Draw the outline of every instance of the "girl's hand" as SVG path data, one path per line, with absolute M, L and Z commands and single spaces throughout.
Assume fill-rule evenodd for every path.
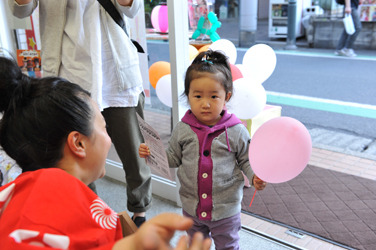
M 141 143 L 143 144 L 140 144 L 139 151 L 139 156 L 142 158 L 146 158 L 150 155 L 150 151 L 148 147 L 145 143 Z
M 265 188 L 266 184 L 266 182 L 265 182 L 255 175 L 254 174 L 253 180 L 253 184 L 257 191 L 258 190 L 263 190 Z

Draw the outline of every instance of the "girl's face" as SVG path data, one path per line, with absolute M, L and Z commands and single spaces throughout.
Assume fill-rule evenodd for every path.
M 196 79 L 191 81 L 189 91 L 188 98 L 191 109 L 192 112 L 199 121 L 204 124 L 210 126 L 215 125 L 221 118 L 221 114 L 227 101 L 228 101 L 232 93 L 226 93 L 224 88 L 221 83 L 214 78 L 208 74 Z

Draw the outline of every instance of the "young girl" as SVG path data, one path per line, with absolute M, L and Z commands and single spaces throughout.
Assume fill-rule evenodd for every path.
M 183 206 L 183 215 L 194 219 L 194 226 L 186 232 L 190 235 L 197 231 L 204 233 L 204 237 L 213 237 L 217 249 L 239 249 L 238 243 L 239 239 L 238 232 L 241 227 L 240 216 L 241 204 L 244 182 L 242 171 L 252 182 L 256 189 L 261 190 L 267 185 L 254 175 L 250 166 L 248 158 L 248 149 L 250 138 L 249 134 L 245 127 L 235 115 L 227 112 L 224 105 L 231 99 L 233 89 L 231 71 L 226 57 L 222 53 L 209 50 L 198 55 L 186 72 L 184 93 L 187 97 L 191 108 L 176 126 L 173 132 L 166 151 L 170 167 L 179 168 L 177 174 L 181 184 L 180 191 L 180 196 Z M 151 154 L 146 144 L 140 144 L 139 155 L 144 158 Z
M 165 214 L 157 216 L 146 222 L 133 234 L 123 238 L 121 226 L 117 214 L 86 186 L 105 174 L 105 161 L 112 141 L 107 134 L 105 121 L 96 103 L 90 98 L 90 94 L 79 86 L 61 78 L 56 77 L 33 79 L 23 74 L 15 62 L 0 56 L 0 112 L 4 114 L 0 123 L 0 145 L 9 156 L 13 158 L 22 169 L 23 173 L 14 180 L 0 188 L 0 240 L 2 249 L 163 249 L 167 249 L 171 238 L 175 230 L 186 230 L 192 225 L 192 221 L 175 214 Z M 210 241 L 204 241 L 202 236 L 197 235 L 189 249 L 210 249 Z M 176 249 L 187 249 L 187 240 L 181 239 Z

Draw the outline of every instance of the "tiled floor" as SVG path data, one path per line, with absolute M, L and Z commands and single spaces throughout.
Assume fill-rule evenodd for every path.
M 317 148 L 313 148 L 309 164 L 318 167 L 366 178 L 372 180 L 376 180 L 376 161 L 366 159 L 340 153 Z M 309 235 L 305 235 L 301 238 L 296 237 L 286 233 L 288 229 L 277 224 L 276 224 L 242 213 L 242 222 L 243 226 L 252 230 L 268 236 L 294 245 L 299 248 L 310 249 L 345 249 L 339 246 Z M 171 130 L 171 124 L 169 115 L 162 112 L 155 112 L 151 110 L 145 110 L 145 120 L 157 130 L 166 146 Z
M 285 184 L 270 185 L 269 189 L 256 196 L 256 201 L 251 210 L 246 204 L 244 209 L 258 215 L 268 218 L 275 218 L 276 220 L 304 231 L 315 232 L 328 238 L 332 237 L 343 243 L 349 242 L 345 245 L 358 244 L 358 237 L 361 233 L 363 238 L 360 249 L 372 249 L 365 246 L 367 244 L 374 244 L 376 238 L 370 243 L 374 234 L 372 228 L 374 224 L 372 216 L 367 216 L 365 223 L 363 218 L 354 219 L 358 214 L 367 212 L 374 214 L 369 208 L 367 211 L 367 203 L 374 202 L 374 196 L 372 192 L 368 193 L 367 189 L 361 189 L 358 193 L 365 194 L 358 196 L 351 192 L 361 185 L 356 180 L 364 180 L 360 182 L 369 187 L 374 185 L 375 175 L 365 174 L 376 162 L 325 150 L 314 148 L 310 165 L 313 166 L 306 169 L 302 174 L 292 181 Z M 254 230 L 258 230 L 271 237 L 280 239 L 304 248 L 312 249 L 339 249 L 340 247 L 322 240 L 318 237 L 313 237 L 306 233 L 301 239 L 287 234 L 288 229 L 277 222 L 274 223 L 244 214 L 242 216 L 243 224 Z M 307 181 L 311 183 L 309 196 L 312 200 L 308 202 L 304 199 L 306 192 L 295 188 L 302 182 L 300 181 Z M 317 184 L 322 183 L 320 178 L 312 178 L 312 168 L 316 168 L 315 173 L 324 173 L 326 180 L 330 179 L 330 182 L 324 181 L 319 189 Z M 343 172 L 348 176 L 350 169 L 353 169 L 353 176 L 360 176 L 363 178 L 351 178 L 345 177 L 338 172 Z M 339 183 L 335 176 L 342 178 L 346 178 L 344 189 L 340 188 L 342 184 Z M 300 213 L 305 206 L 307 204 L 307 208 L 305 219 L 302 219 Z M 335 235 L 340 231 L 344 235 L 350 235 L 346 240 Z M 342 201 L 335 202 L 336 197 L 341 197 L 342 194 L 346 198 Z M 333 227 L 318 229 L 321 225 L 338 225 Z M 275 191 L 279 191 L 273 202 L 268 199 L 275 194 Z M 361 228 L 356 225 L 364 225 L 369 222 L 371 227 Z M 361 205 L 365 205 L 354 210 L 352 208 L 354 204 Z M 338 209 L 339 204 L 347 204 L 341 211 Z M 245 193 L 246 200 L 250 200 L 250 193 Z M 292 212 L 284 212 L 285 207 L 292 209 Z M 331 170 L 328 173 L 321 171 L 325 169 Z M 307 225 L 307 221 L 312 221 L 312 225 Z M 277 211 L 280 213 L 275 214 L 271 211 Z M 295 205 L 290 202 L 295 200 Z M 326 161 L 329 157 L 332 161 Z M 286 217 L 279 215 L 284 213 Z M 349 222 L 353 225 L 349 228 Z M 301 224 L 301 228 L 295 224 Z M 284 198 L 278 199 L 279 195 Z M 329 235 L 324 236 L 326 231 Z M 318 208 L 313 205 L 320 205 Z M 315 163 L 319 160 L 320 164 Z M 279 209 L 275 210 L 276 205 Z M 302 198 L 304 202 L 298 198 Z M 338 204 L 335 206 L 330 204 Z
M 376 180 L 376 161 L 371 160 L 357 157 L 355 156 L 342 154 L 340 153 L 317 148 L 313 148 L 310 160 L 310 164 L 319 167 L 326 168 L 332 170 L 349 174 L 373 180 Z

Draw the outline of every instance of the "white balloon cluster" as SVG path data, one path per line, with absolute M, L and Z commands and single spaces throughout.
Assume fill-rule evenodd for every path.
M 235 46 L 231 41 L 224 39 L 220 39 L 210 44 L 209 49 L 223 52 L 228 58 L 231 68 L 233 76 L 234 91 L 233 96 L 227 105 L 229 112 L 233 113 L 241 119 L 251 119 L 261 112 L 264 108 L 266 104 L 266 92 L 262 84 L 266 80 L 270 77 L 274 70 L 276 65 L 276 56 L 274 50 L 266 44 L 258 44 L 253 46 L 246 51 L 241 64 L 235 64 L 237 57 L 237 51 Z M 161 102 L 170 107 L 172 107 L 171 87 L 171 75 L 169 74 L 160 78 L 156 85 L 156 93 Z M 236 70 L 238 72 L 236 76 L 234 75 Z
M 236 64 L 235 66 L 239 69 L 242 74 L 242 78 L 236 79 L 234 81 L 234 91 L 233 96 L 227 105 L 229 111 L 237 115 L 241 119 L 251 119 L 261 112 L 264 108 L 266 104 L 266 92 L 262 84 L 266 80 L 270 77 L 274 70 L 276 65 L 276 56 L 274 51 L 270 46 L 263 44 L 257 44 L 248 49 L 243 57 L 242 64 Z
M 226 55 L 230 64 L 235 64 L 237 57 L 237 51 L 235 45 L 230 41 L 226 39 L 219 39 L 211 44 L 208 48 L 214 51 L 219 51 Z

